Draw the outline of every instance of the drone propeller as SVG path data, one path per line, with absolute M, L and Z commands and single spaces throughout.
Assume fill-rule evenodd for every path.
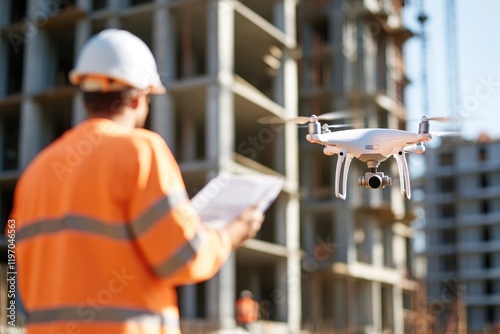
M 355 128 L 361 125 L 359 124 L 361 123 L 352 123 L 348 124 L 337 124 L 329 125 L 325 124 L 321 126 L 323 127 L 327 126 L 329 128 L 342 128 L 346 127 Z M 302 128 L 306 128 L 309 126 L 305 125 L 300 125 L 297 127 Z
M 431 134 L 439 137 L 447 137 L 460 136 L 461 134 L 461 132 L 459 131 L 432 131 Z
M 283 119 L 276 116 L 265 116 L 258 119 L 258 123 L 263 124 L 282 124 L 287 123 L 306 124 L 311 121 L 311 117 L 304 116 L 300 116 L 287 119 Z M 351 114 L 347 111 L 334 111 L 327 113 L 323 114 L 315 117 L 319 120 L 324 120 L 328 121 L 349 118 Z
M 425 115 L 420 118 L 416 119 L 410 119 L 407 121 L 412 122 L 421 122 L 426 121 L 424 122 L 430 121 L 434 121 L 442 123 L 450 122 L 459 121 L 459 118 L 455 117 L 438 116 L 436 117 L 429 117 L 426 115 Z
M 433 121 L 445 123 L 446 122 L 451 122 L 459 120 L 455 117 L 429 117 L 425 116 L 423 117 L 422 117 L 421 121 Z

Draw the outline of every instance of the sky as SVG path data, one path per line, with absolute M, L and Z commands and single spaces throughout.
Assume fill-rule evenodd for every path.
M 458 99 L 459 107 L 456 112 L 461 120 L 458 125 L 463 137 L 467 139 L 476 139 L 481 132 L 486 132 L 491 138 L 500 139 L 500 0 L 454 0 L 456 9 L 459 92 Z M 450 0 L 424 0 L 424 10 L 428 17 L 426 25 L 426 33 L 428 46 L 427 61 L 429 116 L 452 116 L 448 99 L 447 46 L 445 6 Z M 417 34 L 405 44 L 405 58 L 408 76 L 411 82 L 406 89 L 405 104 L 409 119 L 418 119 L 425 113 L 422 101 L 422 86 L 421 40 L 418 36 L 420 25 L 417 19 L 420 8 L 420 0 L 407 0 L 404 16 L 404 25 Z M 434 124 L 430 128 L 438 131 L 452 129 L 452 124 Z M 408 122 L 408 129 L 418 129 L 418 121 Z

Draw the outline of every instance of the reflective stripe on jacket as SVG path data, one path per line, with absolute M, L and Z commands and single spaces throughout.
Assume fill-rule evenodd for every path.
M 205 280 L 214 275 L 230 253 L 232 246 L 222 240 L 217 232 L 201 224 L 189 201 L 178 166 L 163 139 L 153 132 L 141 129 L 129 130 L 109 120 L 93 118 L 67 132 L 38 155 L 22 175 L 17 185 L 11 218 L 16 220 L 16 247 L 20 296 L 28 314 L 28 333 L 112 333 L 179 333 L 179 317 L 175 286 Z

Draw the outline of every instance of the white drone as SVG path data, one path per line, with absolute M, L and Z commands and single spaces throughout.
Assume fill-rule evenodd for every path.
M 411 198 L 411 191 L 409 173 L 405 153 L 410 152 L 421 154 L 425 151 L 424 143 L 432 140 L 429 121 L 447 121 L 453 119 L 442 117 L 434 117 L 422 116 L 418 133 L 401 130 L 378 128 L 353 129 L 330 132 L 329 127 L 346 127 L 350 125 L 338 124 L 334 125 L 320 124 L 319 120 L 332 120 L 346 117 L 345 113 L 333 112 L 318 116 L 314 115 L 307 117 L 302 116 L 284 120 L 279 120 L 275 117 L 258 120 L 262 123 L 276 123 L 291 122 L 299 124 L 307 124 L 308 132 L 306 138 L 309 142 L 324 145 L 323 154 L 330 156 L 338 154 L 335 179 L 335 196 L 345 201 L 346 195 L 348 173 L 351 162 L 354 157 L 368 164 L 369 171 L 358 179 L 358 185 L 374 189 L 383 188 L 392 184 L 391 177 L 377 170 L 380 163 L 393 156 L 397 161 L 400 178 L 400 185 L 401 193 L 409 199 Z M 342 192 L 340 192 L 340 179 L 342 175 Z

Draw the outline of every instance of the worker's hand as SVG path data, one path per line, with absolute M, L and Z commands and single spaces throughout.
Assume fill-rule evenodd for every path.
M 255 206 L 244 211 L 234 220 L 226 226 L 223 230 L 229 238 L 231 242 L 233 249 L 238 247 L 245 241 L 254 237 L 260 229 L 262 224 L 264 220 L 264 215 L 260 211 L 256 210 Z

